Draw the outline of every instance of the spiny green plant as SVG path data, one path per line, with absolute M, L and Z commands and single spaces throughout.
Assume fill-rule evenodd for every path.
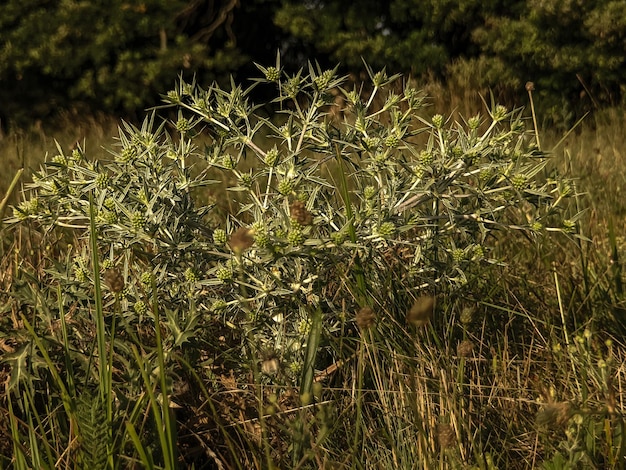
M 575 237 L 577 216 L 565 216 L 566 200 L 575 193 L 568 179 L 545 171 L 549 157 L 538 148 L 521 112 L 491 102 L 485 114 L 457 121 L 437 113 L 429 119 L 418 117 L 426 98 L 399 77 L 366 68 L 370 81 L 367 87 L 348 89 L 336 69 L 322 70 L 316 63 L 291 75 L 283 71 L 278 57 L 275 66 L 258 66 L 263 75 L 248 88 L 232 83 L 230 89 L 181 82 L 163 97 L 172 118 L 159 121 L 155 109 L 140 127 L 123 124 L 111 160 L 89 160 L 83 147 L 67 153 L 63 148 L 35 174 L 24 199 L 6 222 L 38 234 L 43 244 L 55 245 L 36 272 L 19 272 L 12 302 L 33 317 L 31 335 L 15 336 L 20 345 L 32 344 L 38 336 L 54 338 L 50 345 L 65 344 L 76 377 L 103 385 L 103 398 L 117 397 L 115 406 L 108 402 L 107 419 L 121 434 L 109 437 L 108 456 L 115 449 L 149 465 L 176 466 L 168 402 L 177 382 L 196 369 L 219 386 L 219 380 L 206 366 L 222 374 L 223 385 L 227 371 L 252 383 L 241 413 L 259 422 L 265 465 L 306 465 L 319 449 L 311 432 L 317 427 L 296 421 L 293 444 L 279 453 L 270 446 L 264 387 L 297 387 L 299 407 L 311 403 L 319 369 L 357 357 L 357 436 L 347 442 L 353 456 L 360 455 L 361 412 L 376 417 L 361 391 L 366 384 L 381 389 L 390 385 L 377 374 L 395 361 L 394 350 L 416 353 L 413 337 L 446 321 L 432 316 L 439 298 L 450 304 L 461 298 L 486 271 L 502 262 L 493 255 L 500 234 L 519 233 L 536 240 L 554 231 Z M 270 120 L 250 101 L 253 88 L 273 86 L 276 115 Z M 369 309 L 382 330 L 368 339 L 355 333 L 353 312 Z M 222 219 L 214 202 L 207 203 L 206 187 L 220 183 L 219 176 L 229 184 L 220 196 L 233 209 Z M 52 320 L 71 310 L 72 322 L 62 342 Z M 152 429 L 137 427 L 139 416 L 149 405 L 154 422 Z M 346 108 L 330 116 L 336 91 L 345 96 Z M 33 284 L 40 286 L 44 299 L 19 294 Z M 145 444 L 157 432 L 160 450 L 154 452 Z M 394 458 L 408 461 L 415 456 L 403 448 Z M 422 441 L 422 448 L 436 455 L 433 439 Z M 34 376 L 26 370 L 13 381 L 31 382 Z M 374 375 L 365 364 L 366 358 L 378 366 Z M 396 367 L 401 374 L 415 369 L 409 365 Z M 441 338 L 433 337 L 433 347 L 442 348 Z M 90 325 L 95 307 L 98 323 Z M 101 368 L 106 355 L 110 369 Z M 30 388 L 42 394 L 42 384 Z M 191 410 L 205 407 L 190 403 Z

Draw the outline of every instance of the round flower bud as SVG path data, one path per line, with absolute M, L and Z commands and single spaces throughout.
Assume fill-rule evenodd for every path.
M 272 66 L 269 66 L 265 71 L 265 79 L 271 82 L 275 82 L 279 80 L 280 78 L 280 72 L 276 67 Z
M 383 222 L 378 229 L 378 235 L 384 238 L 392 237 L 396 230 L 395 224 L 393 222 L 387 221 L 388 222 Z
M 111 198 L 106 198 L 103 205 L 104 205 L 104 207 L 111 211 L 115 210 L 116 206 L 116 204 L 115 199 Z
M 227 169 L 234 169 L 236 165 L 235 162 L 230 154 L 225 154 L 222 158 L 222 166 Z
M 526 175 L 520 174 L 516 174 L 518 175 L 514 175 L 511 179 L 511 183 L 514 188 L 519 191 L 523 190 L 526 186 L 527 182 L 527 178 Z
M 176 128 L 178 132 L 183 133 L 187 132 L 190 128 L 190 124 L 187 118 L 180 118 L 176 123 Z
M 249 173 L 242 173 L 240 177 L 240 184 L 242 187 L 249 188 L 252 186 L 253 178 L 251 174 Z
M 460 262 L 465 259 L 465 251 L 460 248 L 456 248 L 452 250 L 452 256 L 453 260 L 457 263 Z
M 421 166 L 416 166 L 413 168 L 413 172 L 415 176 L 418 180 L 424 177 L 426 173 L 425 169 Z
M 273 167 L 278 162 L 279 158 L 279 154 L 278 150 L 275 146 L 267 152 L 265 156 L 265 162 L 268 166 Z
M 152 273 L 150 272 L 143 272 L 140 277 L 140 281 L 143 285 L 148 286 L 150 286 L 152 282 Z
M 84 267 L 80 265 L 76 265 L 74 268 L 74 273 L 77 280 L 82 283 L 87 281 L 87 271 Z
M 81 160 L 82 156 L 82 154 L 80 150 L 78 149 L 74 149 L 72 152 L 71 157 L 72 159 L 77 161 Z
M 345 241 L 345 234 L 341 232 L 333 232 L 330 236 L 331 241 L 337 246 L 342 245 Z
M 524 132 L 525 128 L 526 128 L 524 122 L 520 120 L 516 121 L 511 124 L 511 129 L 513 132 L 520 133 Z
M 216 277 L 220 280 L 223 281 L 227 281 L 232 279 L 233 278 L 233 274 L 232 270 L 226 267 L 222 266 L 221 266 L 217 269 L 216 273 Z
M 294 183 L 292 179 L 282 179 L 278 184 L 278 188 L 277 188 L 279 193 L 284 196 L 288 195 L 293 191 L 294 187 Z
M 130 163 L 135 160 L 138 156 L 138 152 L 136 147 L 134 146 L 129 146 L 124 148 L 119 156 L 119 160 L 123 163 Z
M 500 121 L 506 118 L 508 111 L 506 107 L 502 105 L 497 105 L 494 110 L 493 113 L 493 119 L 497 121 Z
M 197 281 L 197 277 L 195 273 L 192 268 L 187 268 L 184 273 L 185 279 L 190 282 L 195 282 Z
M 278 130 L 280 135 L 286 139 L 292 137 L 292 130 L 290 125 L 288 124 L 284 124 Z
M 530 228 L 533 232 L 539 232 L 543 231 L 544 227 L 544 226 L 541 222 L 537 221 L 535 221 L 531 223 Z
M 133 307 L 135 311 L 138 315 L 142 315 L 144 314 L 148 311 L 148 307 L 144 301 L 140 300 L 135 303 Z
M 53 162 L 62 165 L 67 165 L 67 160 L 65 156 L 61 154 L 54 156 L 52 159 Z
M 477 130 L 480 125 L 481 119 L 479 114 L 468 119 L 467 124 L 470 130 Z
M 399 146 L 400 140 L 397 136 L 392 134 L 392 135 L 387 136 L 384 142 L 387 147 L 391 148 L 395 148 Z
M 114 267 L 114 264 L 112 260 L 110 259 L 104 259 L 101 264 L 101 268 L 105 270 L 105 271 Z
M 109 176 L 104 173 L 100 173 L 96 176 L 95 180 L 95 184 L 98 189 L 106 189 L 109 183 Z
M 475 245 L 473 249 L 473 259 L 477 260 L 481 260 L 485 257 L 484 249 L 482 245 Z
M 188 83 L 184 83 L 182 89 L 182 94 L 183 96 L 187 96 L 191 95 L 193 91 L 193 87 L 192 85 Z
M 476 307 L 473 305 L 467 305 L 463 307 L 463 308 L 460 315 L 460 320 L 462 324 L 467 326 L 473 322 L 475 313 L 476 313 Z
M 224 245 L 227 241 L 227 236 L 226 232 L 222 229 L 218 228 L 214 230 L 213 235 L 213 240 L 216 245 Z
M 295 376 L 296 375 L 300 374 L 300 373 L 302 369 L 302 363 L 298 362 L 291 362 L 288 367 L 291 374 Z
M 376 195 L 377 191 L 375 187 L 373 186 L 368 186 L 364 188 L 364 195 L 365 199 L 369 200 L 373 199 Z
M 269 235 L 266 230 L 255 230 L 254 237 L 254 241 L 256 245 L 260 248 L 266 248 L 270 246 L 271 242 L 270 236 Z
M 104 211 L 102 214 L 102 220 L 103 220 L 105 224 L 112 225 L 116 223 L 117 223 L 118 219 L 117 215 L 115 212 L 111 211 Z
M 568 219 L 567 219 L 563 221 L 563 228 L 564 232 L 569 233 L 574 233 L 576 229 L 576 225 L 575 221 Z
M 484 183 L 488 181 L 493 175 L 493 171 L 489 168 L 483 168 L 479 173 L 479 180 Z
M 389 156 L 389 150 L 385 151 L 376 151 L 373 157 L 374 162 L 381 164 L 386 162 L 388 160 Z
M 332 70 L 326 70 L 320 75 L 314 78 L 314 83 L 318 90 L 325 90 L 328 86 L 332 79 L 334 75 Z
M 464 153 L 463 148 L 457 145 L 450 149 L 450 155 L 454 158 L 460 158 Z
M 422 165 L 428 166 L 432 164 L 434 160 L 434 155 L 432 152 L 424 150 L 425 151 L 421 151 L 419 155 L 418 160 Z
M 435 127 L 439 129 L 440 129 L 443 127 L 444 123 L 444 118 L 441 114 L 437 114 L 432 117 L 432 122 Z
M 311 324 L 309 321 L 305 320 L 301 320 L 298 324 L 297 328 L 300 335 L 305 336 L 309 333 L 311 328 Z
M 292 228 L 287 235 L 287 240 L 289 244 L 293 246 L 297 246 L 302 245 L 305 239 L 304 234 L 303 234 L 301 229 L 297 228 Z
M 27 204 L 28 212 L 31 214 L 36 215 L 39 210 L 40 206 L 38 197 L 33 197 Z
M 130 222 L 131 222 L 131 226 L 136 230 L 142 230 L 146 227 L 147 223 L 147 220 L 144 214 L 138 211 L 136 211 L 136 212 L 132 214 Z
M 375 150 L 380 144 L 380 139 L 376 137 L 367 137 L 363 138 L 363 143 L 368 150 Z

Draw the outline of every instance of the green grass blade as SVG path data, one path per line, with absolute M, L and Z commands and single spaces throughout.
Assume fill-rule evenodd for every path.
M 96 330 L 98 353 L 99 377 L 100 381 L 99 386 L 100 395 L 106 411 L 106 419 L 109 424 L 107 435 L 108 444 L 107 442 L 108 464 L 110 468 L 114 468 L 113 455 L 114 453 L 112 443 L 112 429 L 111 424 L 113 420 L 112 379 L 112 368 L 107 351 L 107 335 L 104 320 L 104 312 L 102 300 L 102 292 L 100 278 L 99 249 L 98 250 L 97 231 L 95 220 L 96 216 L 96 211 L 92 192 L 89 192 L 90 242 L 92 262 L 92 270 L 94 285 L 94 291 Z M 114 344 L 111 336 L 109 343 L 112 349 Z
M 153 461 L 151 457 L 148 453 L 145 447 L 142 443 L 134 427 L 129 421 L 125 423 L 127 433 L 130 437 L 133 444 L 139 456 L 144 469 L 153 469 L 154 465 Z
M 177 464 L 176 445 L 176 436 L 175 427 L 172 425 L 169 402 L 169 388 L 167 383 L 166 370 L 166 365 L 161 334 L 158 304 L 158 297 L 155 277 L 152 275 L 152 290 L 153 294 L 152 305 L 152 312 L 154 316 L 156 343 L 159 371 L 159 378 L 162 398 L 163 424 L 164 428 L 159 428 L 159 433 L 164 432 L 163 440 L 165 445 L 164 454 L 166 457 L 166 468 L 175 469 Z

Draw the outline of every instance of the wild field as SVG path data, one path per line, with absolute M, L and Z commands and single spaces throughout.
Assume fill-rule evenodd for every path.
M 7 204 L 1 239 L 0 347 L 2 351 L 0 413 L 0 463 L 3 468 L 198 468 L 518 469 L 621 468 L 625 467 L 626 306 L 620 260 L 626 246 L 622 189 L 626 183 L 626 116 L 622 110 L 597 111 L 565 132 L 544 128 L 531 111 L 532 89 L 525 109 L 507 109 L 483 94 L 447 90 L 433 83 L 420 91 L 400 78 L 369 70 L 369 87 L 344 90 L 341 114 L 333 106 L 343 77 L 312 67 L 303 74 L 287 75 L 277 67 L 262 68 L 258 86 L 275 87 L 277 114 L 269 117 L 249 101 L 249 89 L 208 87 L 182 82 L 166 95 L 164 106 L 138 126 L 107 120 L 76 126 L 71 118 L 55 134 L 39 129 L 5 135 L 0 158 L 7 169 L 0 183 Z M 9 192 L 13 177 L 22 165 L 27 169 Z

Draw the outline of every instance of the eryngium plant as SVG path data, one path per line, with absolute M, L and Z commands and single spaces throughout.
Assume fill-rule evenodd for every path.
M 125 123 L 119 132 L 119 145 L 109 161 L 89 161 L 80 149 L 60 152 L 36 174 L 27 199 L 14 209 L 13 223 L 28 223 L 48 234 L 54 228 L 73 230 L 82 241 L 88 239 L 90 193 L 96 206 L 98 241 L 103 270 L 117 269 L 122 291 L 106 290 L 105 309 L 118 305 L 124 321 L 117 324 L 134 333 L 150 322 L 151 280 L 154 275 L 160 311 L 164 318 L 166 347 L 177 348 L 187 341 L 196 341 L 218 324 L 234 334 L 236 350 L 251 359 L 238 364 L 289 384 L 312 380 L 305 346 L 326 347 L 311 331 L 318 331 L 318 318 L 325 334 L 340 335 L 359 309 L 369 308 L 402 327 L 413 303 L 424 296 L 455 295 L 475 275 L 494 262 L 492 249 L 500 233 L 518 231 L 534 238 L 549 232 L 575 233 L 575 221 L 564 218 L 565 199 L 573 193 L 569 181 L 544 172 L 548 156 L 536 147 L 521 113 L 494 104 L 485 114 L 458 121 L 440 114 L 425 119 L 423 96 L 407 82 L 367 69 L 371 83 L 360 88 L 343 88 L 346 78 L 313 65 L 290 76 L 277 65 L 259 68 L 264 76 L 247 88 L 232 83 L 229 89 L 181 82 L 163 97 L 176 119 L 158 122 L 153 112 L 139 129 Z M 66 248 L 71 267 L 48 266 L 45 276 L 56 279 L 80 310 L 93 291 L 88 254 L 80 243 Z M 277 97 L 260 111 L 249 99 L 254 87 L 273 87 Z M 220 205 L 197 188 L 218 183 Z M 276 368 L 258 367 L 269 353 Z M 268 119 L 268 106 L 279 111 Z M 224 217 L 219 216 L 227 205 L 232 210 Z

